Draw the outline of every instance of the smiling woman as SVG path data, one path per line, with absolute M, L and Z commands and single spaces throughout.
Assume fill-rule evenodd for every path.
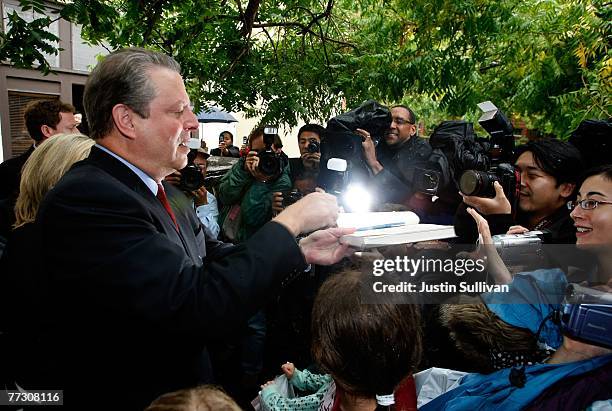
M 592 170 L 586 173 L 584 181 L 581 186 L 577 197 L 577 201 L 570 204 L 573 208 L 571 216 L 575 223 L 577 231 L 576 235 L 577 239 L 576 244 L 580 245 L 593 244 L 601 244 L 612 245 L 612 202 L 612 165 L 607 165 Z

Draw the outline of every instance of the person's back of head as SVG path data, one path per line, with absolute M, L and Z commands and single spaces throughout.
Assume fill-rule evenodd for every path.
M 383 304 L 367 304 L 362 289 L 365 279 L 363 273 L 352 271 L 342 273 L 329 278 L 322 286 L 315 300 L 312 318 L 313 341 L 312 346 L 313 356 L 318 364 L 333 377 L 337 385 L 352 396 L 372 398 L 376 396 L 389 396 L 403 379 L 413 373 L 420 360 L 421 352 L 421 326 L 418 306 L 413 304 L 398 304 L 394 301 Z
M 106 136 L 112 131 L 114 122 L 112 116 L 113 108 L 118 104 L 124 104 L 143 118 L 148 118 L 150 113 L 150 102 L 156 97 L 157 91 L 150 77 L 150 70 L 160 67 L 180 73 L 180 66 L 173 58 L 161 53 L 140 48 L 125 48 L 114 52 L 105 57 L 94 69 L 89 77 L 84 90 L 83 102 L 90 130 L 90 137 L 96 140 Z
M 584 170 L 584 164 L 579 150 L 570 143 L 550 138 L 546 138 L 538 140 L 531 141 L 524 145 L 517 148 L 515 155 L 516 159 L 522 154 L 526 152 L 531 152 L 537 165 L 545 172 L 555 178 L 557 186 L 564 183 L 571 183 L 575 184 L 578 177 Z
M 212 386 L 201 386 L 195 388 L 185 389 L 165 394 L 159 397 L 148 406 L 144 411 L 240 411 L 240 407 L 226 394 L 222 391 Z
M 34 221 L 39 206 L 46 194 L 70 168 L 74 163 L 87 157 L 91 148 L 96 143 L 85 135 L 77 134 L 60 134 L 48 140 L 34 151 L 24 165 L 20 185 L 20 193 L 15 206 L 16 223 L 15 228 L 30 222 Z
M 42 130 L 43 125 L 55 129 L 62 119 L 60 113 L 66 113 L 75 114 L 75 108 L 71 105 L 58 100 L 40 100 L 29 103 L 25 108 L 24 117 L 26 127 L 31 138 L 38 143 L 44 140 L 46 137 Z

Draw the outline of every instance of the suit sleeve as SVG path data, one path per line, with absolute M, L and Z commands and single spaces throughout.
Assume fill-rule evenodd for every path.
M 38 218 L 42 228 L 43 258 L 48 262 L 49 274 L 54 280 L 52 293 L 63 309 L 72 312 L 78 307 L 80 316 L 101 328 L 123 326 L 130 329 L 141 329 L 156 333 L 176 333 L 204 336 L 212 330 L 217 333 L 245 320 L 273 296 L 283 279 L 294 270 L 302 270 L 306 265 L 298 246 L 289 232 L 281 225 L 271 222 L 266 225 L 242 246 L 230 247 L 211 240 L 207 245 L 211 252 L 202 267 L 197 267 L 186 254 L 182 246 L 169 240 L 158 225 L 147 204 L 141 201 L 129 190 L 117 190 L 117 184 L 105 184 L 76 181 L 50 193 L 41 208 Z

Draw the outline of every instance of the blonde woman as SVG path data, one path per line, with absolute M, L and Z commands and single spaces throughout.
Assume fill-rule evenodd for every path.
M 20 187 L 20 193 L 15 206 L 16 221 L 13 228 L 17 228 L 34 221 L 39 205 L 46 194 L 75 162 L 82 160 L 89 154 L 91 148 L 95 143 L 91 138 L 81 134 L 61 134 L 55 136 L 39 146 L 32 154 L 23 166 Z
M 0 260 L 0 363 L 4 365 L 0 374 L 3 378 L 0 382 L 12 386 L 16 383 L 25 388 L 44 386 L 46 376 L 44 372 L 36 373 L 32 380 L 33 373 L 26 377 L 27 370 L 40 360 L 37 356 L 38 351 L 37 341 L 29 336 L 24 324 L 36 322 L 41 309 L 37 303 L 43 300 L 44 281 L 35 275 L 45 266 L 39 255 L 43 247 L 35 220 L 39 206 L 46 194 L 70 168 L 74 163 L 87 157 L 95 142 L 88 137 L 80 134 L 60 134 L 49 139 L 36 148 L 23 167 L 20 188 L 20 193 L 15 206 L 16 222 L 9 236 L 7 246 Z M 8 354 L 16 352 L 18 346 L 33 354 L 24 364 L 19 364 L 14 355 Z M 28 295 L 32 298 L 26 302 L 15 295 Z

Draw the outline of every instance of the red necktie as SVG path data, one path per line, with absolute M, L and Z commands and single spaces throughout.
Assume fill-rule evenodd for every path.
M 158 183 L 158 188 L 157 197 L 168 213 L 172 220 L 178 232 L 179 229 L 175 216 L 171 208 L 166 195 L 164 189 L 162 185 Z

